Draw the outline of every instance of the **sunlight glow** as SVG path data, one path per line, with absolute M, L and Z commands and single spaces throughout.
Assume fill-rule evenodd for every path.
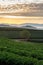
M 0 23 L 4 23 L 11 24 L 16 24 L 29 23 L 34 23 L 43 24 L 43 17 L 27 17 L 23 16 L 25 17 L 19 16 L 12 16 L 14 17 L 10 16 L 3 16 L 5 17 L 1 16 L 0 19 Z

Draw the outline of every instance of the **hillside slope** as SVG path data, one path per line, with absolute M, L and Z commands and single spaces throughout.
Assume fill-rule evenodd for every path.
M 15 41 L 9 39 L 1 38 L 0 41 L 0 65 L 43 65 L 43 43 L 38 44 L 40 43 L 37 43 L 27 42 L 23 42 L 17 41 L 19 42 Z

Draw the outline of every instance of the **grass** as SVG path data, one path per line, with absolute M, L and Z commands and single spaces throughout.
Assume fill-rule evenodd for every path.
M 17 41 L 19 42 L 15 41 L 14 41 L 10 39 L 0 38 L 0 65 L 43 65 L 43 43 L 39 43 L 31 42 L 25 42 Z

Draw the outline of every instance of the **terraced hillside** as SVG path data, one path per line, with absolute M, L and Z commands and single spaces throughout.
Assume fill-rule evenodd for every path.
M 35 28 L 31 29 L 33 28 L 31 26 L 27 28 L 23 28 L 13 27 L 15 28 L 11 27 L 0 27 L 0 38 L 3 37 L 14 39 L 26 39 L 23 37 L 26 35 L 26 38 L 29 37 L 28 41 L 30 38 L 30 40 L 37 41 L 43 41 L 43 30 L 39 30 Z M 25 35 L 22 36 L 21 38 L 21 32 L 23 32 L 23 35 L 24 33 L 23 31 L 27 31 L 29 32 L 29 34 L 26 32 Z M 29 35 L 31 36 L 27 36 L 27 35 L 31 34 Z M 31 28 L 30 29 L 30 27 L 31 27 Z

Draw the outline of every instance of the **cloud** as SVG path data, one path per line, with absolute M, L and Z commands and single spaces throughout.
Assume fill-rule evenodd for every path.
M 43 0 L 0 0 L 0 4 L 4 5 L 13 4 L 23 4 L 26 3 L 24 4 L 35 3 L 43 3 Z

